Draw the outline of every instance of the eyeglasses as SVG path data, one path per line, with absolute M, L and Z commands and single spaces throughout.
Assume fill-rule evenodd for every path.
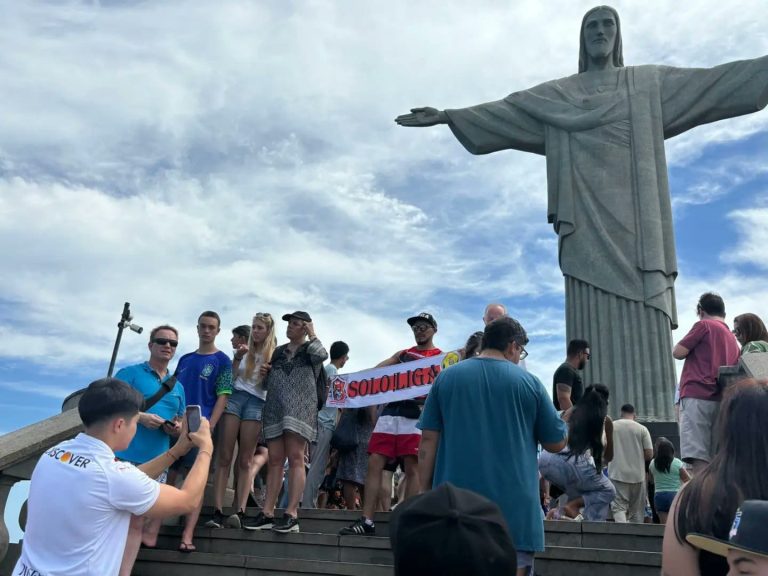
M 176 348 L 178 345 L 178 341 L 165 338 L 155 338 L 152 342 L 160 346 L 170 345 L 172 348 Z
M 519 347 L 521 351 L 520 356 L 520 360 L 525 360 L 523 359 L 527 358 L 528 354 L 527 350 L 523 346 L 516 342 L 516 343 Z
M 424 323 L 417 323 L 412 326 L 412 331 L 415 332 L 423 332 L 433 327 L 431 325 Z

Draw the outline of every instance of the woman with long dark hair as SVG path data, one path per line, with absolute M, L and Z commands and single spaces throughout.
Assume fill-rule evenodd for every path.
M 672 576 L 725 576 L 729 569 L 725 559 L 705 551 L 700 551 L 687 544 L 685 538 L 689 533 L 698 533 L 726 540 L 738 507 L 745 500 L 768 500 L 768 427 L 765 420 L 768 415 L 768 381 L 747 380 L 732 385 L 725 393 L 718 420 L 718 449 L 711 463 L 679 492 L 671 507 L 664 537 L 662 574 Z
M 756 352 L 768 352 L 768 330 L 763 322 L 757 315 L 750 313 L 746 313 L 735 317 L 733 333 L 742 347 L 741 354 Z
M 615 490 L 611 482 L 602 472 L 604 467 L 613 457 L 613 432 L 612 422 L 607 414 L 609 389 L 600 383 L 588 387 L 574 407 L 563 412 L 561 417 L 568 422 L 569 434 L 567 447 L 557 454 L 542 452 L 539 461 L 539 471 L 545 479 L 559 488 L 567 495 L 568 501 L 563 510 L 568 518 L 579 518 L 579 509 L 583 506 L 583 519 L 590 521 L 603 521 L 607 518 L 610 504 L 615 496 Z
M 681 460 L 675 457 L 675 448 L 671 441 L 664 437 L 658 437 L 654 449 L 654 456 L 649 465 L 649 470 L 652 476 L 655 488 L 654 493 L 654 504 L 661 524 L 666 524 L 667 516 L 674 498 L 684 483 L 689 481 L 690 477 Z

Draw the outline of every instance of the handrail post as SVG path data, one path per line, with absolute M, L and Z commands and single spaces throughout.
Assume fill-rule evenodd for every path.
M 20 479 L 0 474 L 0 562 L 4 559 L 7 553 L 9 545 L 9 532 L 5 522 L 5 513 L 6 505 L 10 492 L 13 487 Z

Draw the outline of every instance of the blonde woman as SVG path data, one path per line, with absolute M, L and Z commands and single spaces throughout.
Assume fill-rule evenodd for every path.
M 272 316 L 267 313 L 257 313 L 253 318 L 248 344 L 239 346 L 234 353 L 232 368 L 234 378 L 233 391 L 228 401 L 221 423 L 214 484 L 214 517 L 207 523 L 206 527 L 221 528 L 226 524 L 237 528 L 241 527 L 247 500 L 250 490 L 250 466 L 262 429 L 262 413 L 267 394 L 261 372 L 261 366 L 269 361 L 276 347 L 275 325 Z M 235 500 L 237 512 L 228 519 L 222 514 L 223 501 L 236 440 L 240 441 L 236 471 L 237 482 Z

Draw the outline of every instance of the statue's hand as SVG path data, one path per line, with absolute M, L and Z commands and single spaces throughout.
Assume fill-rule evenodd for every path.
M 411 109 L 411 113 L 398 116 L 395 120 L 398 125 L 409 127 L 427 127 L 436 125 L 446 123 L 445 113 L 431 107 L 423 107 Z

